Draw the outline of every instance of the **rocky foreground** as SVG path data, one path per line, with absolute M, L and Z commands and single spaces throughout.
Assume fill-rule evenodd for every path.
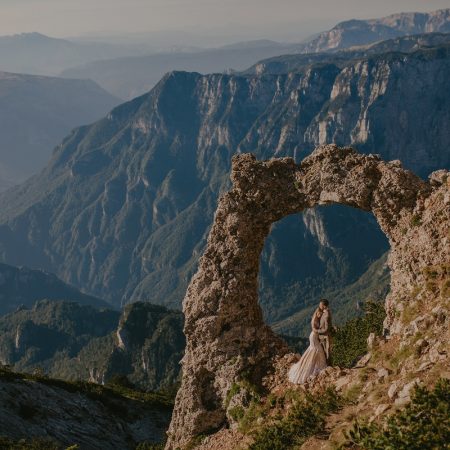
M 63 448 L 77 444 L 79 449 L 100 450 L 134 449 L 140 442 L 157 443 L 163 440 L 170 419 L 172 408 L 171 401 L 162 395 L 141 393 L 123 388 L 113 387 L 107 388 L 89 383 L 69 383 L 37 376 L 17 374 L 3 369 L 0 372 L 0 436 L 10 438 L 14 440 L 38 438 L 46 438 Z

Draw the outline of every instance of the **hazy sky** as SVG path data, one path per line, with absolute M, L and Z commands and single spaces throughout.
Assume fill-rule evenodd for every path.
M 61 37 L 88 34 L 116 34 L 132 32 L 139 33 L 166 30 L 208 31 L 209 32 L 247 34 L 256 38 L 263 37 L 283 39 L 295 36 L 298 29 L 298 36 L 325 28 L 338 21 L 350 18 L 366 18 L 377 17 L 400 11 L 427 11 L 450 7 L 450 0 L 0 0 L 0 35 L 23 32 L 36 31 L 53 36 Z

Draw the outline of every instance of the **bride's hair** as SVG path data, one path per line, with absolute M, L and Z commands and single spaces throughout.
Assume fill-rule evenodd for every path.
M 322 316 L 323 312 L 319 307 L 317 308 L 316 309 L 314 313 L 314 317 L 320 318 Z

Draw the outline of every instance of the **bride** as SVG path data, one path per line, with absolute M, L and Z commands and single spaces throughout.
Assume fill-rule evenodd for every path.
M 326 356 L 322 345 L 319 340 L 319 335 L 318 331 L 320 327 L 320 320 L 323 313 L 319 308 L 317 308 L 312 318 L 311 323 L 312 331 L 309 337 L 310 343 L 309 347 L 304 353 L 299 361 L 292 366 L 289 371 L 288 376 L 290 382 L 298 384 L 303 384 L 307 382 L 309 378 L 315 377 L 319 372 L 327 367 Z

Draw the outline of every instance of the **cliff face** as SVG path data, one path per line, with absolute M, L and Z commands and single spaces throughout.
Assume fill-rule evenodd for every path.
M 178 307 L 204 246 L 218 196 L 228 185 L 227 176 L 231 155 L 252 150 L 259 158 L 291 155 L 298 161 L 310 153 L 316 144 L 333 141 L 341 145 L 356 144 L 361 151 L 381 154 L 386 159 L 402 158 L 404 165 L 423 175 L 450 164 L 447 148 L 450 98 L 448 94 L 449 49 L 442 47 L 420 51 L 407 56 L 400 54 L 380 55 L 349 61 L 342 65 L 328 64 L 313 65 L 295 73 L 256 76 L 209 75 L 170 73 L 148 94 L 116 108 L 104 119 L 90 126 L 77 129 L 57 148 L 48 167 L 37 177 L 0 197 L 0 257 L 11 263 L 42 267 L 53 271 L 66 280 L 116 304 L 138 298 Z M 306 222 L 295 218 L 278 223 L 278 232 L 271 236 L 262 258 L 262 286 L 273 286 L 273 292 L 262 292 L 261 301 L 268 313 L 272 299 L 287 297 L 281 289 L 290 288 L 292 301 L 281 314 L 273 307 L 269 320 L 282 319 L 301 309 L 294 299 L 305 298 L 306 304 L 314 301 L 306 295 L 315 286 L 315 298 L 327 288 L 341 287 L 356 280 L 388 248 L 374 220 L 354 211 L 342 214 L 326 210 L 311 216 Z M 291 251 L 288 259 L 280 260 L 276 274 L 272 269 L 280 254 L 277 250 L 289 236 L 298 244 L 298 251 Z M 306 250 L 307 265 L 297 263 L 300 249 Z M 345 241 L 350 243 L 355 259 L 342 251 Z M 340 227 L 339 236 L 333 228 L 338 216 Z M 352 230 L 358 223 L 361 231 L 356 237 Z M 416 100 L 420 98 L 424 106 L 418 111 Z
M 391 290 L 386 299 L 386 325 L 393 339 L 405 339 L 436 322 L 443 324 L 449 312 L 441 307 L 443 320 L 437 318 L 437 309 L 448 297 L 448 262 L 450 258 L 449 232 L 450 216 L 450 195 L 449 172 L 443 170 L 433 173 L 428 183 L 403 168 L 398 161 L 386 162 L 373 155 L 363 156 L 348 148 L 325 146 L 315 151 L 298 166 L 292 158 L 274 159 L 260 163 L 250 154 L 236 156 L 233 160 L 232 189 L 220 199 L 206 249 L 196 274 L 192 279 L 184 299 L 185 329 L 187 348 L 183 363 L 183 378 L 170 428 L 167 449 L 184 448 L 198 435 L 213 433 L 234 421 L 229 402 L 237 393 L 232 391 L 233 384 L 244 380 L 261 388 L 265 378 L 273 372 L 276 360 L 288 352 L 285 345 L 264 322 L 258 299 L 257 283 L 260 254 L 272 223 L 285 216 L 322 204 L 340 204 L 373 212 L 379 225 L 388 238 L 391 250 L 388 262 L 391 269 Z M 405 310 L 412 307 L 419 300 L 424 314 L 409 324 Z M 419 373 L 424 369 L 410 360 L 406 370 Z M 420 290 L 420 299 L 414 298 L 417 286 L 427 286 L 426 290 Z M 442 328 L 445 333 L 437 343 L 439 349 L 449 331 Z M 428 361 L 429 367 L 439 361 L 438 357 Z M 242 391 L 237 403 L 246 397 Z

